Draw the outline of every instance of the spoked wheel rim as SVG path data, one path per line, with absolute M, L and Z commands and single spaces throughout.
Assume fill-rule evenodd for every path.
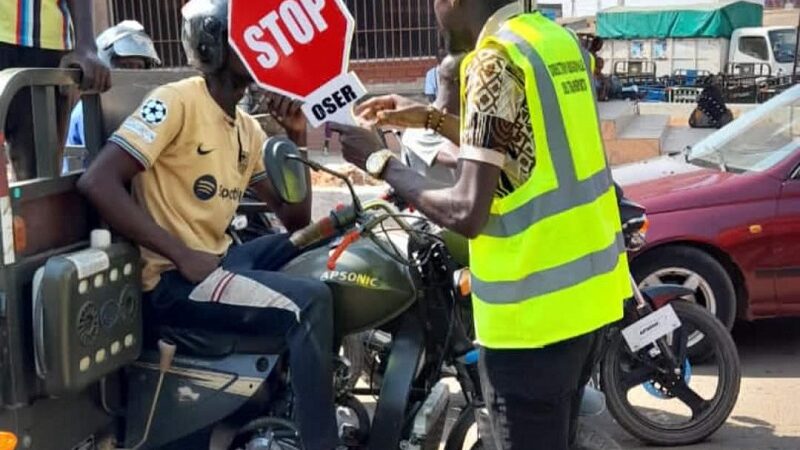
M 691 373 L 694 369 L 688 359 L 688 349 L 691 337 L 698 330 L 690 323 L 685 323 L 666 339 L 668 346 L 682 363 L 677 366 L 665 363 L 665 358 L 660 356 L 654 358 L 632 353 L 622 341 L 619 345 L 621 353 L 614 369 L 616 373 L 614 379 L 617 384 L 616 388 L 622 393 L 621 399 L 629 411 L 637 417 L 639 421 L 648 426 L 664 430 L 677 431 L 690 428 L 707 419 L 722 400 L 724 385 L 722 381 L 726 369 L 717 358 L 712 358 L 701 367 L 703 375 L 699 377 Z M 709 378 L 698 383 L 691 383 L 698 378 Z M 709 370 L 708 366 L 718 364 L 716 370 Z M 703 384 L 702 389 L 698 390 L 698 384 Z M 669 421 L 661 420 L 665 418 L 674 419 Z M 719 349 L 714 348 L 716 355 Z
M 717 316 L 718 305 L 716 297 L 710 284 L 707 280 L 697 273 L 689 269 L 680 267 L 669 267 L 655 271 L 643 279 L 639 284 L 639 289 L 667 284 L 678 285 L 693 291 L 693 295 L 683 297 L 687 300 L 705 307 L 712 314 Z M 705 337 L 700 331 L 695 331 L 688 337 L 688 346 L 692 347 L 698 344 Z

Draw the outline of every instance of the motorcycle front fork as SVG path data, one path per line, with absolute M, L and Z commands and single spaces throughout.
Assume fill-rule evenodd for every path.
M 635 301 L 637 315 L 640 319 L 652 313 L 654 310 L 650 302 L 647 301 L 638 286 L 631 273 L 630 278 L 633 293 L 633 297 Z M 678 371 L 683 366 L 682 362 L 677 361 L 677 357 L 674 353 L 672 348 L 669 344 L 666 336 L 658 339 L 655 343 L 655 345 L 658 349 L 671 363 Z
M 641 318 L 653 311 L 648 301 L 647 302 L 637 284 L 632 274 L 631 273 L 630 279 L 633 292 L 633 296 L 636 303 L 636 308 L 639 313 Z

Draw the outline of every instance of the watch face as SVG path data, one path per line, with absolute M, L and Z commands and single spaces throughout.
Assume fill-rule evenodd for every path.
M 366 163 L 366 168 L 369 173 L 373 175 L 377 173 L 381 169 L 380 165 L 382 159 L 380 153 L 373 153 L 368 159 Z

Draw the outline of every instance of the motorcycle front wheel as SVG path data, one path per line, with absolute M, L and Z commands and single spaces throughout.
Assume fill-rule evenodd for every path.
M 675 301 L 671 303 L 682 325 L 664 338 L 675 359 L 671 359 L 652 346 L 633 354 L 618 331 L 612 336 L 601 360 L 600 380 L 610 413 L 627 432 L 647 444 L 666 446 L 688 445 L 705 440 L 719 429 L 731 414 L 738 398 L 741 376 L 740 362 L 735 344 L 725 326 L 701 306 L 684 301 Z M 707 341 L 710 356 L 694 366 L 688 351 L 689 336 L 699 334 Z

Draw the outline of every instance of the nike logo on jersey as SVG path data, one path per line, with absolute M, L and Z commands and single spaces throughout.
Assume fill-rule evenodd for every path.
M 215 150 L 205 150 L 201 147 L 203 146 L 198 146 L 197 151 L 198 154 L 202 156 L 202 155 L 206 155 L 211 153 Z

